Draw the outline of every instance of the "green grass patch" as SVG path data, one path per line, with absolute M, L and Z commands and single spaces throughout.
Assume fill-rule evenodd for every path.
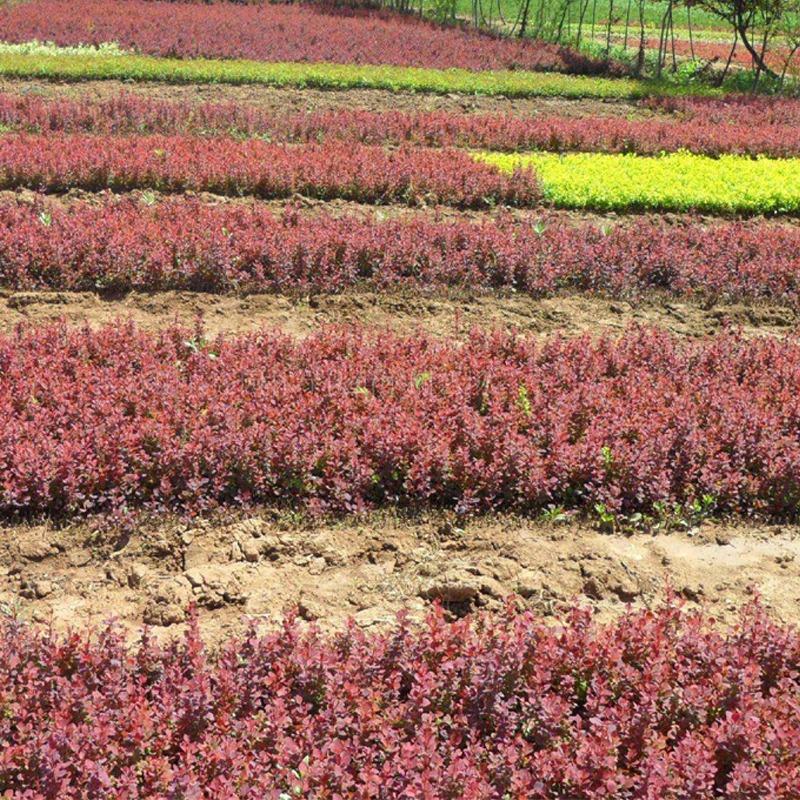
M 723 214 L 744 213 L 800 213 L 800 159 L 752 158 L 730 155 L 714 158 L 680 152 L 656 157 L 645 157 L 629 154 L 614 155 L 587 153 L 566 154 L 540 153 L 526 154 L 476 153 L 475 157 L 508 172 L 521 168 L 532 168 L 538 176 L 545 200 L 557 207 L 610 211 L 641 210 L 674 211 L 700 211 Z
M 690 88 L 650 81 L 518 71 L 488 71 L 476 72 L 459 69 L 444 70 L 372 65 L 345 65 L 325 63 L 270 63 L 241 60 L 175 59 L 135 55 L 106 55 L 96 52 L 89 55 L 53 53 L 4 52 L 0 49 L 0 76 L 74 81 L 111 79 L 176 83 L 207 83 L 252 84 L 330 89 L 372 88 L 399 91 L 501 95 L 512 97 L 547 96 L 633 99 L 656 94 L 719 94 L 719 90 L 696 86 Z
M 639 21 L 638 9 L 635 3 L 606 0 L 593 0 L 587 8 L 584 20 L 584 30 L 590 29 L 594 18 L 595 29 L 606 25 L 609 16 L 615 24 L 623 24 L 628 17 L 631 26 L 638 29 Z M 695 31 L 703 29 L 715 30 L 724 29 L 725 25 L 719 18 L 703 9 L 694 6 L 690 13 L 684 5 L 675 5 L 673 9 L 673 19 L 676 28 L 687 28 L 690 20 Z M 642 15 L 646 28 L 660 28 L 667 6 L 667 0 L 650 0 L 644 7 Z M 555 0 L 549 0 L 542 5 L 537 5 L 536 11 L 529 21 L 529 30 L 534 30 L 537 16 L 540 12 L 543 18 L 549 20 L 558 19 L 563 12 L 564 4 Z M 510 24 L 517 18 L 522 4 L 521 0 L 499 0 L 503 18 Z M 463 19 L 472 19 L 472 0 L 455 0 L 455 15 Z M 575 30 L 577 26 L 577 9 L 574 5 L 567 17 L 565 29 Z M 428 0 L 425 4 L 426 12 L 431 16 L 435 15 L 436 2 Z M 500 27 L 500 19 L 496 10 L 499 5 L 493 4 L 491 19 Z

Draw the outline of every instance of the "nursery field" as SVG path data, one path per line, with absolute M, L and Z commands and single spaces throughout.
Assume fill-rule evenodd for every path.
M 299 4 L 124 0 L 23 0 L 0 4 L 0 798 L 268 798 L 272 800 L 795 799 L 800 778 L 800 248 L 800 100 L 785 94 L 736 94 L 712 81 L 636 78 L 625 63 L 526 38 L 509 38 L 393 12 Z

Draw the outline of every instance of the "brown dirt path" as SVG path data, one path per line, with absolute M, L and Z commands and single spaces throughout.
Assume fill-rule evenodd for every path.
M 711 335 L 729 324 L 741 329 L 745 335 L 786 335 L 798 326 L 800 314 L 782 306 L 733 304 L 704 307 L 683 300 L 653 298 L 634 305 L 624 301 L 577 295 L 539 299 L 520 295 L 506 296 L 460 293 L 447 296 L 414 292 L 381 293 L 363 292 L 292 298 L 272 295 L 224 296 L 187 292 L 133 293 L 121 299 L 107 300 L 90 293 L 0 291 L 0 332 L 9 332 L 19 325 L 41 325 L 63 320 L 70 324 L 98 326 L 129 319 L 145 330 L 157 330 L 176 323 L 191 327 L 201 318 L 208 334 L 239 334 L 269 328 L 304 337 L 320 327 L 333 324 L 364 324 L 405 333 L 422 331 L 438 336 L 465 336 L 473 327 L 512 328 L 529 335 L 600 333 L 616 334 L 633 324 L 662 327 L 678 335 L 693 336 Z
M 538 98 L 512 98 L 471 95 L 431 95 L 368 89 L 332 90 L 278 88 L 246 85 L 238 86 L 219 84 L 178 85 L 121 81 L 52 82 L 23 79 L 0 79 L 0 93 L 31 94 L 51 98 L 105 100 L 126 91 L 143 97 L 187 103 L 235 103 L 252 106 L 278 113 L 316 111 L 345 108 L 375 111 L 446 111 L 460 113 L 499 113 L 523 116 L 542 115 L 577 116 L 653 116 L 654 112 L 639 107 L 629 101 L 590 99 Z
M 274 622 L 286 611 L 299 606 L 301 618 L 335 628 L 351 617 L 363 628 L 388 625 L 402 606 L 418 617 L 438 598 L 454 617 L 474 609 L 499 607 L 510 594 L 553 619 L 575 600 L 593 605 L 605 620 L 622 612 L 628 603 L 649 607 L 663 600 L 668 586 L 690 604 L 700 604 L 725 623 L 757 592 L 780 620 L 796 622 L 800 608 L 800 527 L 704 525 L 694 531 L 624 536 L 600 533 L 583 524 L 547 525 L 510 518 L 488 518 L 468 523 L 463 530 L 441 514 L 410 522 L 387 516 L 307 526 L 289 518 L 263 513 L 241 518 L 185 524 L 176 522 L 144 523 L 132 536 L 120 538 L 83 524 L 59 530 L 46 526 L 6 528 L 0 536 L 0 611 L 38 622 L 52 622 L 58 630 L 99 624 L 114 613 L 131 633 L 150 623 L 164 637 L 181 632 L 187 603 L 197 603 L 204 635 L 214 643 L 243 628 L 248 618 Z

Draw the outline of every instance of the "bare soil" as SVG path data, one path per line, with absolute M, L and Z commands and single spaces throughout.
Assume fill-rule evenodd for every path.
M 148 82 L 118 81 L 52 82 L 24 79 L 0 79 L 0 92 L 58 98 L 104 100 L 126 92 L 149 98 L 188 103 L 234 103 L 253 106 L 276 113 L 320 111 L 345 108 L 375 111 L 444 111 L 460 113 L 499 113 L 523 116 L 548 115 L 571 116 L 614 116 L 637 117 L 653 116 L 655 112 L 639 107 L 632 102 L 612 99 L 512 98 L 454 94 L 446 95 L 418 94 L 369 89 L 335 90 L 276 88 L 250 85 L 236 86 L 220 84 L 192 85 L 176 85 Z
M 247 333 L 267 328 L 302 337 L 331 324 L 365 324 L 402 333 L 421 331 L 437 336 L 464 337 L 473 327 L 514 329 L 527 335 L 620 333 L 631 325 L 660 326 L 678 335 L 697 337 L 712 334 L 731 324 L 747 335 L 784 335 L 795 330 L 800 320 L 797 311 L 776 305 L 749 306 L 744 304 L 719 305 L 708 308 L 686 301 L 653 298 L 634 304 L 623 301 L 576 295 L 539 299 L 519 295 L 509 296 L 465 294 L 447 296 L 414 292 L 393 293 L 363 292 L 292 298 L 265 294 L 236 297 L 187 292 L 133 293 L 121 299 L 108 300 L 91 293 L 41 292 L 0 292 L 0 331 L 8 332 L 20 324 L 28 326 L 64 321 L 70 324 L 98 327 L 122 320 L 131 320 L 144 330 L 156 330 L 175 324 L 193 326 L 200 318 L 208 335 Z
M 602 619 L 611 619 L 631 604 L 641 608 L 659 604 L 670 589 L 690 605 L 701 605 L 724 623 L 732 622 L 739 608 L 757 594 L 778 619 L 796 621 L 800 602 L 800 529 L 787 527 L 708 525 L 694 531 L 657 534 L 605 535 L 584 524 L 539 524 L 514 518 L 481 519 L 460 528 L 443 514 L 410 521 L 388 516 L 307 526 L 291 518 L 265 512 L 251 516 L 193 523 L 143 523 L 133 534 L 121 537 L 84 524 L 59 530 L 48 525 L 7 527 L 0 536 L 0 611 L 65 630 L 99 625 L 113 614 L 131 634 L 147 623 L 166 639 L 183 631 L 188 603 L 197 603 L 204 636 L 213 644 L 242 629 L 250 619 L 273 624 L 286 612 L 297 608 L 301 618 L 333 629 L 351 618 L 363 629 L 391 625 L 401 607 L 418 619 L 437 598 L 454 618 L 476 609 L 499 607 L 509 596 L 553 619 L 576 601 L 593 605 Z

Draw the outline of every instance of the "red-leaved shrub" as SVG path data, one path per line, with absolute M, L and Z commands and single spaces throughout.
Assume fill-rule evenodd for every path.
M 132 649 L 112 626 L 92 638 L 80 633 L 60 638 L 6 619 L 0 623 L 0 791 L 7 798 L 73 799 L 210 798 L 217 800 L 281 800 L 297 797 L 325 800 L 556 800 L 641 798 L 645 800 L 796 800 L 800 780 L 800 640 L 795 630 L 772 622 L 757 605 L 746 609 L 735 627 L 726 633 L 700 617 L 667 605 L 655 612 L 631 612 L 612 625 L 599 627 L 586 611 L 574 610 L 559 627 L 547 625 L 531 614 L 511 611 L 448 624 L 436 610 L 420 628 L 401 621 L 391 631 L 366 635 L 353 626 L 334 636 L 300 628 L 291 616 L 277 631 L 259 635 L 254 630 L 211 655 L 193 628 L 181 642 L 162 649 L 148 637 Z
M 371 144 L 408 144 L 435 147 L 460 147 L 499 150 L 535 150 L 613 152 L 633 152 L 650 155 L 682 149 L 711 156 L 727 153 L 790 157 L 800 155 L 800 123 L 721 120 L 697 115 L 691 117 L 632 119 L 617 117 L 524 117 L 501 114 L 459 114 L 447 112 L 377 112 L 347 109 L 302 113 L 277 113 L 239 103 L 185 104 L 124 93 L 106 100 L 45 99 L 33 96 L 0 94 L 0 124 L 31 132 L 56 132 L 110 134 L 220 135 L 237 134 L 268 137 L 273 141 L 306 143 L 333 140 Z
M 23 42 L 35 39 L 64 45 L 97 44 L 113 41 L 126 48 L 153 55 L 173 57 L 241 58 L 275 62 L 321 62 L 383 64 L 436 68 L 556 70 L 583 73 L 606 72 L 608 63 L 556 45 L 515 38 L 501 38 L 474 29 L 438 26 L 411 16 L 342 9 L 332 12 L 304 4 L 289 5 L 268 3 L 252 6 L 225 4 L 200 5 L 139 0 L 37 0 L 31 3 L 13 3 L 0 7 L 0 30 L 5 41 Z
M 468 207 L 488 206 L 495 202 L 524 205 L 534 203 L 538 195 L 536 179 L 529 169 L 507 177 L 489 165 L 479 163 L 462 151 L 406 148 L 391 151 L 375 146 L 337 143 L 298 145 L 271 144 L 259 140 L 209 139 L 186 137 L 99 137 L 72 135 L 21 135 L 0 136 L 0 188 L 27 187 L 47 192 L 60 192 L 73 188 L 122 191 L 147 188 L 170 192 L 202 191 L 225 195 L 253 195 L 263 198 L 285 198 L 297 193 L 323 199 L 339 198 L 372 203 L 403 202 L 413 204 L 429 202 Z
M 150 206 L 132 199 L 49 208 L 42 200 L 35 204 L 0 204 L 0 286 L 7 288 L 118 292 L 180 289 L 209 292 L 335 292 L 361 286 L 382 290 L 394 287 L 458 287 L 472 291 L 508 289 L 543 297 L 564 290 L 596 292 L 622 298 L 634 298 L 654 289 L 708 301 L 762 299 L 800 307 L 800 228 L 771 222 L 725 222 L 705 225 L 687 220 L 666 222 L 651 216 L 605 228 L 554 212 L 520 222 L 506 217 L 484 222 L 449 222 L 420 218 L 379 222 L 355 216 L 306 215 L 289 206 L 280 217 L 256 205 L 230 204 L 210 205 L 191 199 L 172 199 Z
M 416 335 L 407 337 L 349 329 L 323 330 L 302 341 L 265 333 L 205 342 L 201 333 L 171 328 L 153 336 L 121 324 L 94 331 L 51 327 L 0 337 L 0 515 L 65 515 L 142 507 L 202 510 L 217 504 L 278 502 L 305 505 L 313 510 L 356 511 L 374 505 L 444 505 L 463 513 L 488 509 L 539 510 L 552 503 L 581 510 L 602 502 L 610 511 L 650 511 L 656 502 L 687 503 L 709 494 L 720 511 L 795 518 L 800 500 L 800 343 L 794 338 L 749 341 L 727 333 L 707 342 L 684 341 L 662 332 L 633 330 L 618 339 L 555 338 L 543 344 L 504 334 L 474 334 L 463 344 Z

